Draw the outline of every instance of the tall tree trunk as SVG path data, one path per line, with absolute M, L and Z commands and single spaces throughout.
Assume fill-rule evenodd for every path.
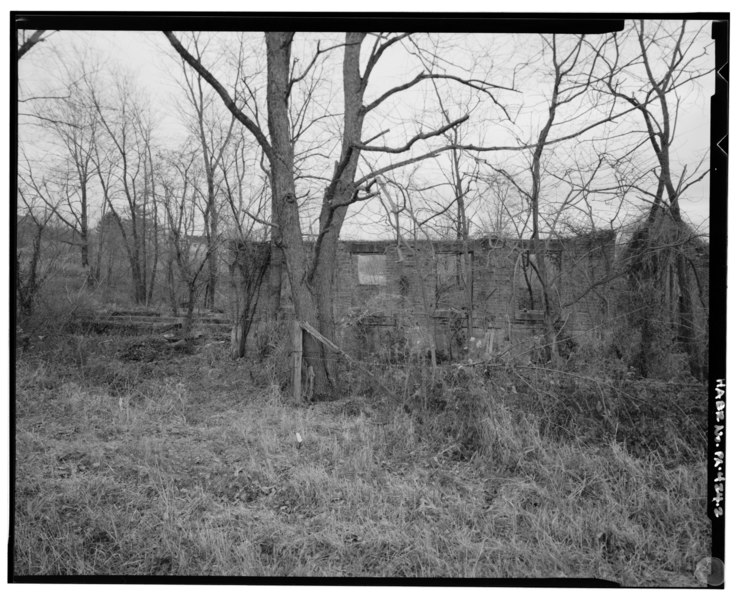
M 251 328 L 258 303 L 263 279 L 269 265 L 270 259 L 269 247 L 261 244 L 251 244 L 245 242 L 236 246 L 235 256 L 229 267 L 232 296 L 235 301 L 231 308 L 231 314 L 234 324 L 231 336 L 231 357 L 236 358 L 243 358 L 246 353 L 247 338 Z
M 336 164 L 331 183 L 326 190 L 320 216 L 320 233 L 316 242 L 310 276 L 310 283 L 316 297 L 319 328 L 322 334 L 335 342 L 336 336 L 334 305 L 334 288 L 339 236 L 348 208 L 356 192 L 354 183 L 360 152 L 354 149 L 354 144 L 360 143 L 364 117 L 363 106 L 364 83 L 360 75 L 360 48 L 366 33 L 347 33 L 344 51 L 343 72 L 344 104 L 344 129 L 340 160 Z M 337 387 L 337 357 L 332 350 L 322 347 L 322 357 L 326 364 L 327 374 L 333 385 Z
M 95 282 L 93 269 L 91 267 L 89 257 L 89 242 L 86 236 L 81 236 L 80 245 L 81 265 L 85 273 L 85 286 L 89 287 L 93 286 Z
M 20 262 L 16 254 L 16 289 L 21 316 L 26 318 L 32 315 L 39 285 L 38 272 L 38 266 L 40 261 L 42 246 L 42 240 L 44 227 L 37 223 L 32 244 L 32 252 L 25 280 L 22 276 Z
M 133 293 L 134 303 L 143 305 L 146 301 L 146 287 L 141 272 L 140 265 L 135 258 L 131 258 L 130 260 L 132 279 Z
M 145 282 L 142 276 L 141 269 L 140 255 L 141 249 L 140 233 L 138 229 L 137 221 L 135 211 L 131 211 L 131 236 L 132 244 L 129 244 L 125 234 L 125 227 L 120 219 L 116 220 L 121 231 L 129 261 L 131 273 L 134 303 L 138 304 L 145 304 L 146 298 L 146 289 Z
M 135 229 L 135 222 L 132 221 L 133 225 L 133 249 L 127 247 L 131 273 L 133 292 L 133 299 L 136 304 L 145 304 L 146 299 L 145 284 L 141 273 L 139 239 Z
M 91 269 L 92 277 L 94 282 L 100 283 L 103 249 L 103 237 L 101 231 L 98 235 L 97 246 L 94 257 L 94 263 Z
M 151 269 L 151 274 L 149 281 L 147 304 L 151 306 L 154 290 L 158 267 L 159 256 L 158 221 L 157 213 L 154 211 L 153 234 L 153 257 Z
M 336 341 L 336 333 L 334 303 L 335 266 L 337 261 L 333 259 L 337 254 L 337 235 L 330 235 L 323 243 L 320 254 L 314 257 L 315 267 L 312 285 L 317 301 L 318 328 L 323 335 L 332 341 Z M 334 388 L 338 384 L 337 363 L 337 356 L 335 352 L 321 345 L 321 357 L 325 361 L 327 374 Z
M 147 155 L 149 163 L 149 167 L 151 191 L 151 196 L 153 212 L 153 261 L 149 283 L 147 302 L 150 305 L 152 301 L 158 267 L 159 253 L 159 233 L 158 210 L 156 199 L 156 194 L 154 173 L 154 169 L 150 143 L 147 146 Z
M 187 339 L 191 337 L 192 333 L 193 316 L 196 294 L 196 281 L 189 280 L 187 283 L 188 287 L 188 301 L 187 308 L 183 324 L 183 338 Z
M 460 258 L 461 274 L 463 279 L 466 308 L 466 345 L 468 346 L 473 333 L 474 312 L 473 308 L 472 265 L 472 255 L 469 249 L 469 231 L 465 203 L 465 196 L 460 165 L 460 156 L 458 150 L 452 149 L 452 166 L 454 194 L 457 201 L 457 239 L 462 242 L 462 253 Z M 457 130 L 454 134 L 453 142 L 459 143 Z
M 557 342 L 557 334 L 555 326 L 556 315 L 552 304 L 546 260 L 546 243 L 540 238 L 539 227 L 539 155 L 533 159 L 533 172 L 538 169 L 538 177 L 533 179 L 532 212 L 533 231 L 531 241 L 531 253 L 535 259 L 533 268 L 541 286 L 543 307 L 543 337 L 544 341 L 543 356 L 554 363 L 558 361 Z
M 267 283 L 268 291 L 266 314 L 267 321 L 274 323 L 278 320 L 281 309 L 281 302 L 282 286 L 284 263 L 284 255 L 279 245 L 280 236 L 278 228 L 272 228 L 270 247 L 270 256 L 271 266 L 269 270 L 269 278 Z M 274 202 L 272 202 L 272 214 L 276 214 L 274 207 Z
M 541 158 L 550 130 L 553 125 L 558 105 L 561 82 L 563 77 L 560 66 L 556 59 L 555 44 L 553 50 L 555 70 L 555 76 L 551 99 L 549 105 L 547 122 L 540 132 L 535 150 L 533 154 L 531 167 L 532 187 L 530 198 L 530 203 L 532 210 L 532 222 L 531 251 L 535 258 L 534 270 L 540 283 L 543 297 L 543 332 L 544 341 L 543 356 L 554 363 L 558 361 L 557 334 L 555 325 L 558 315 L 558 307 L 553 307 L 547 270 L 546 257 L 547 244 L 541 240 L 539 229 L 540 218 Z
M 80 242 L 81 265 L 85 273 L 85 286 L 90 287 L 94 285 L 95 281 L 95 276 L 94 271 L 90 265 L 89 250 L 90 243 L 89 238 L 88 220 L 87 199 L 87 190 L 86 181 L 82 179 L 80 190 L 81 195 L 80 222 L 79 226 Z
M 204 299 L 203 305 L 208 309 L 213 309 L 215 305 L 215 292 L 217 273 L 217 261 L 215 245 L 216 244 L 217 228 L 215 209 L 215 198 L 214 175 L 210 161 L 210 157 L 204 136 L 204 129 L 201 130 L 207 185 L 207 204 L 204 213 L 205 229 L 207 245 L 207 278 L 205 286 Z
M 273 203 L 275 210 L 274 218 L 280 230 L 279 241 L 285 256 L 296 317 L 300 322 L 319 323 L 316 303 L 307 281 L 308 258 L 302 237 L 294 180 L 294 155 L 289 116 L 289 79 L 292 32 L 266 32 L 268 82 L 267 83 L 268 125 L 273 155 L 271 166 Z M 316 399 L 332 397 L 334 391 L 323 356 L 322 345 L 310 335 L 305 335 L 303 339 L 305 359 L 314 372 L 314 390 Z
M 175 274 L 174 273 L 174 262 L 173 251 L 170 247 L 168 255 L 166 268 L 167 272 L 167 286 L 169 294 L 169 300 L 173 316 L 178 316 L 178 308 L 179 310 L 177 295 Z
M 215 300 L 217 281 L 217 259 L 214 248 L 213 248 L 207 259 L 208 263 L 208 274 L 206 286 L 206 290 L 205 307 L 211 310 L 216 309 L 216 304 Z
M 107 257 L 106 282 L 108 287 L 112 287 L 113 283 L 113 271 L 114 257 L 113 252 L 111 247 Z
M 147 209 L 149 190 L 148 167 L 144 157 L 144 184 L 141 229 L 139 239 L 141 244 L 140 255 L 141 262 L 139 266 L 139 272 L 142 283 L 142 304 L 147 304 L 148 298 L 148 242 L 147 238 L 148 234 L 148 228 L 147 219 L 148 221 Z

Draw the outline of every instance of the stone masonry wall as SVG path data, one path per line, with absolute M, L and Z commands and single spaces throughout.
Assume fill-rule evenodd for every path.
M 398 249 L 396 241 L 342 241 L 338 250 L 335 292 L 335 314 L 339 331 L 338 343 L 343 344 L 346 350 L 361 354 L 377 351 L 413 328 L 433 332 L 439 351 L 457 355 L 465 338 L 465 315 L 469 296 L 467 286 L 471 285 L 473 308 L 473 335 L 481 336 L 493 330 L 496 348 L 517 344 L 540 333 L 540 301 L 533 288 L 533 309 L 523 273 L 526 264 L 534 288 L 535 280 L 526 257 L 529 247 L 528 240 L 490 238 L 470 241 L 468 246 L 471 256 L 472 274 L 470 283 L 464 280 L 461 260 L 463 245 L 458 241 L 420 241 L 415 244 L 402 242 Z M 605 277 L 613 262 L 615 240 L 607 233 L 576 238 L 548 241 L 549 257 L 546 262 L 563 306 L 563 318 L 569 331 L 578 332 L 594 329 L 608 318 L 605 286 L 592 286 Z M 291 303 L 288 282 L 285 271 L 281 299 L 287 308 Z

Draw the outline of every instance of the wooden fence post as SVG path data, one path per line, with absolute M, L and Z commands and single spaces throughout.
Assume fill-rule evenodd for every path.
M 354 360 L 349 354 L 340 348 L 333 342 L 326 338 L 307 322 L 297 323 L 301 328 L 318 341 L 327 347 L 345 357 L 352 365 L 361 370 L 374 380 L 376 380 L 376 376 L 359 362 Z M 390 398 L 402 402 L 390 390 L 379 381 L 377 381 L 378 385 L 387 393 Z M 314 376 L 310 369 L 309 373 L 313 378 Z
M 302 396 L 301 384 L 302 380 L 301 370 L 303 354 L 302 347 L 302 328 L 299 321 L 295 319 L 293 325 L 292 343 L 293 347 L 292 353 L 293 359 L 292 375 L 293 379 L 293 395 L 296 402 L 301 402 Z

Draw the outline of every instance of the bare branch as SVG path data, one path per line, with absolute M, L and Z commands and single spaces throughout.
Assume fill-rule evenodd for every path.
M 32 47 L 48 38 L 41 38 L 46 31 L 47 30 L 36 30 L 30 37 L 21 44 L 17 51 L 17 60 L 19 61 Z
M 30 117 L 46 122 L 50 123 L 54 125 L 63 125 L 74 128 L 80 128 L 80 126 L 74 123 L 67 121 L 45 117 L 35 113 L 25 113 L 19 112 L 17 116 L 25 116 Z
M 163 31 L 164 34 L 181 57 L 209 83 L 221 98 L 234 117 L 240 121 L 249 131 L 254 136 L 264 152 L 270 160 L 273 158 L 273 150 L 268 140 L 259 127 L 246 115 L 237 107 L 234 101 L 219 81 L 191 54 L 187 51 L 176 37 L 171 31 Z
M 363 112 L 367 113 L 376 108 L 388 98 L 397 93 L 401 92 L 410 88 L 425 80 L 435 80 L 444 79 L 456 81 L 466 86 L 482 92 L 491 98 L 494 103 L 501 108 L 507 118 L 509 118 L 507 111 L 497 100 L 495 96 L 488 90 L 493 89 L 500 89 L 510 91 L 518 91 L 511 88 L 490 83 L 477 79 L 466 79 L 456 76 L 447 74 L 425 73 L 419 73 L 410 81 L 390 89 L 363 108 Z
M 279 228 L 277 224 L 260 218 L 254 215 L 244 208 L 241 210 L 249 217 L 256 222 L 263 225 L 270 227 Z
M 420 156 L 414 157 L 374 170 L 357 181 L 355 185 L 359 186 L 383 174 L 414 163 L 431 158 L 437 157 L 441 151 L 450 149 L 453 147 L 445 147 L 438 150 L 434 150 Z
M 302 74 L 296 77 L 290 79 L 287 89 L 287 94 L 290 94 L 293 85 L 304 79 L 315 64 L 319 56 L 332 50 L 343 46 L 346 44 L 336 44 L 321 50 L 319 41 L 318 40 L 316 52 Z
M 426 133 L 420 133 L 411 138 L 403 147 L 395 148 L 384 146 L 371 146 L 363 144 L 354 145 L 354 148 L 363 151 L 370 152 L 403 153 L 410 149 L 416 142 L 420 140 L 438 136 L 468 120 L 469 115 L 466 115 L 449 123 L 442 127 Z
M 365 89 L 370 75 L 377 63 L 383 53 L 390 47 L 403 39 L 407 38 L 411 34 L 407 33 L 399 34 L 380 45 L 378 45 L 378 37 L 370 55 L 363 75 L 361 76 L 362 86 Z

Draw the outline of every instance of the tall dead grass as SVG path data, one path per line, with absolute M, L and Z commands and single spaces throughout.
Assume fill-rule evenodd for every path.
M 527 385 L 512 373 L 493 377 L 469 370 L 449 373 L 427 386 L 420 375 L 396 379 L 399 402 L 379 394 L 349 395 L 333 403 L 301 405 L 283 395 L 277 377 L 254 381 L 255 363 L 228 360 L 225 346 L 142 364 L 121 360 L 123 339 L 88 338 L 93 351 L 81 362 L 64 350 L 25 353 L 16 365 L 16 450 L 14 575 L 63 574 L 462 577 L 599 577 L 631 586 L 696 586 L 695 565 L 710 552 L 709 523 L 705 517 L 705 462 L 684 455 L 673 465 L 656 452 L 634 454 L 623 440 L 580 437 L 585 419 L 548 426 L 557 413 L 550 398 L 562 396 L 561 383 Z M 563 435 L 564 425 L 579 432 Z

